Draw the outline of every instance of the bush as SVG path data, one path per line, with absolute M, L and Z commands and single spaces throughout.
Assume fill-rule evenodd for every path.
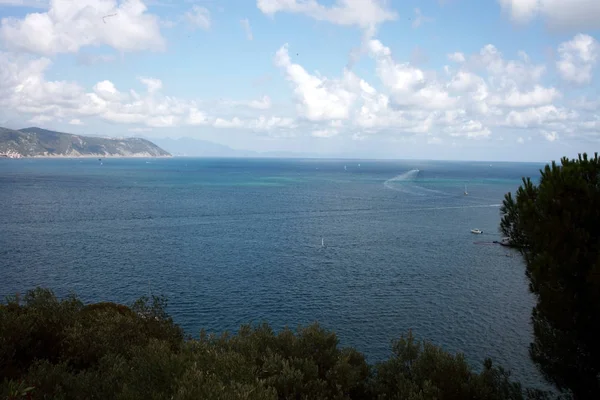
M 293 331 L 285 329 L 276 334 L 267 324 L 252 327 L 244 324 L 236 335 L 208 335 L 203 332 L 198 340 L 187 339 L 165 312 L 166 302 L 161 298 L 142 298 L 131 307 L 110 303 L 99 303 L 86 306 L 75 297 L 58 300 L 50 290 L 37 289 L 28 293 L 22 303 L 16 296 L 0 307 L 0 394 L 7 398 L 60 399 L 376 399 L 504 399 L 543 398 L 539 392 L 524 392 L 519 384 L 510 381 L 509 374 L 487 361 L 481 373 L 472 372 L 462 355 L 452 355 L 431 344 L 416 341 L 410 333 L 393 343 L 393 356 L 387 361 L 372 367 L 367 364 L 363 355 L 352 348 L 339 348 L 337 336 L 316 324 Z

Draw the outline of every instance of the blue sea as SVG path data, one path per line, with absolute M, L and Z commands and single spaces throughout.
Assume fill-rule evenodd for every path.
M 463 351 L 472 365 L 479 365 L 488 356 L 513 372 L 514 376 L 529 385 L 539 386 L 542 379 L 527 356 L 532 335 L 529 319 L 534 300 L 529 292 L 522 259 L 512 251 L 489 242 L 499 239 L 499 207 L 506 192 L 515 191 L 524 175 L 537 179 L 541 165 L 518 163 L 288 159 L 172 159 L 40 159 L 0 160 L 0 296 L 20 293 L 39 285 L 53 289 L 60 297 L 75 291 L 84 301 L 107 301 L 130 302 L 147 293 L 167 295 L 170 315 L 194 337 L 202 327 L 211 332 L 235 331 L 243 323 L 269 322 L 276 329 L 317 321 L 338 334 L 341 344 L 353 346 L 366 354 L 370 362 L 380 360 L 390 355 L 390 341 L 409 331 L 452 352 Z M 470 233 L 472 227 L 485 231 L 481 236 Z

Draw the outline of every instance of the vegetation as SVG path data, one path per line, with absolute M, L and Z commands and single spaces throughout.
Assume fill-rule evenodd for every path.
M 169 156 L 169 153 L 147 140 L 136 138 L 118 139 L 75 135 L 36 128 L 27 128 L 19 130 L 0 128 L 0 154 L 14 152 L 24 157 L 39 156 L 96 156 L 100 157 L 109 156 Z
M 548 380 L 562 391 L 571 392 L 576 399 L 600 399 L 600 162 L 597 152 L 593 159 L 584 154 L 573 160 L 562 158 L 560 166 L 553 163 L 544 168 L 538 185 L 533 184 L 530 179 L 524 179 L 514 198 L 510 193 L 506 195 L 502 209 L 501 230 L 522 253 L 526 263 L 526 272 L 530 282 L 530 290 L 536 295 L 537 303 L 532 313 L 534 340 L 530 348 L 531 357 Z
M 511 381 L 508 373 L 486 360 L 479 374 L 470 368 L 462 355 L 452 355 L 429 343 L 416 341 L 411 333 L 393 343 L 393 353 L 389 360 L 372 366 L 367 364 L 363 355 L 351 348 L 339 348 L 336 335 L 315 325 L 300 328 L 295 333 L 287 329 L 275 333 L 267 324 L 255 327 L 242 326 L 237 335 L 208 335 L 202 331 L 199 339 L 186 338 L 165 312 L 165 301 L 161 298 L 142 298 L 130 307 L 109 303 L 85 305 L 74 296 L 59 301 L 50 290 L 36 289 L 22 298 L 13 297 L 0 307 L 0 394 L 3 398 L 60 399 L 395 399 L 417 400 L 423 399 L 503 399 L 546 398 L 544 393 L 522 389 L 520 384 Z

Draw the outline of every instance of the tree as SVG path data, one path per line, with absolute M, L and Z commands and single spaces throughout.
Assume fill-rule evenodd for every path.
M 295 330 L 285 329 L 276 332 L 266 324 L 255 326 L 243 325 L 236 334 L 208 335 L 203 331 L 198 339 L 187 338 L 166 313 L 164 299 L 156 297 L 152 299 L 143 298 L 130 307 L 112 303 L 84 304 L 75 297 L 58 300 L 51 291 L 40 289 L 27 293 L 22 303 L 17 297 L 0 306 L 0 399 L 96 399 L 159 400 L 163 399 L 316 400 L 333 399 L 384 400 L 520 400 L 525 399 L 546 400 L 545 394 L 538 391 L 522 390 L 521 385 L 510 380 L 509 373 L 487 360 L 479 373 L 471 370 L 463 355 L 452 355 L 431 344 L 416 341 L 410 333 L 393 344 L 393 357 L 375 366 L 369 365 L 362 354 L 352 348 L 340 348 L 337 336 L 315 324 Z
M 534 330 L 534 340 L 530 347 L 530 355 L 548 381 L 554 384 L 560 391 L 570 391 L 576 399 L 600 398 L 600 161 L 597 152 L 593 158 L 588 158 L 587 154 L 579 155 L 578 159 L 563 158 L 560 166 L 553 162 L 542 170 L 539 184 L 534 184 L 529 178 L 524 179 L 514 198 L 509 192 L 505 197 L 501 210 L 502 216 L 500 230 L 521 253 L 524 257 L 530 289 L 535 295 L 537 302 L 531 317 Z

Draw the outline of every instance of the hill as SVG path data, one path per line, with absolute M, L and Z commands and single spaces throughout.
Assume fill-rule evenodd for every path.
M 175 139 L 169 138 L 153 139 L 155 143 L 176 156 L 205 157 L 220 157 L 243 158 L 308 158 L 320 156 L 318 154 L 298 153 L 294 152 L 272 151 L 265 151 L 261 152 L 249 150 L 237 149 L 232 148 L 225 145 L 204 140 L 197 139 L 186 137 Z
M 17 130 L 0 128 L 0 157 L 18 158 L 23 157 L 169 157 L 169 153 L 148 140 L 139 138 L 108 138 L 84 136 L 52 131 L 34 127 Z

